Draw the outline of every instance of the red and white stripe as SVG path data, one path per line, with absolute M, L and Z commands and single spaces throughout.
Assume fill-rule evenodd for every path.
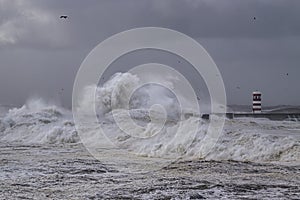
M 255 91 L 255 93 L 254 91 L 252 95 L 253 97 L 253 105 L 252 107 L 253 113 L 261 113 L 261 92 Z

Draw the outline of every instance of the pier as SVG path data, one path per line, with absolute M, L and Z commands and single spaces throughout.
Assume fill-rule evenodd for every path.
M 300 113 L 225 113 L 225 114 L 228 119 L 241 118 L 247 117 L 248 118 L 266 118 L 272 120 L 300 120 Z M 202 117 L 204 119 L 209 119 L 211 114 L 203 114 Z M 214 114 L 217 115 L 223 115 L 221 114 Z

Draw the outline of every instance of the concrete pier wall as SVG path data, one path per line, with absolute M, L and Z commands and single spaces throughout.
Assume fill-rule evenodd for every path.
M 300 120 L 300 113 L 225 113 L 226 117 L 230 119 L 246 117 L 251 118 L 266 118 L 272 120 Z M 210 114 L 203 114 L 202 117 L 204 119 L 208 119 L 210 118 Z M 221 114 L 215 114 L 218 115 L 223 115 Z

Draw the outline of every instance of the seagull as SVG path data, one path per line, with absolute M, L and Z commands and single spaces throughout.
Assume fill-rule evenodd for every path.
M 67 19 L 69 17 L 66 15 L 62 15 L 61 14 L 60 19 Z

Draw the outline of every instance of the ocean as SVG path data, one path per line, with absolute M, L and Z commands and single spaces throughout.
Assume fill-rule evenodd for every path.
M 159 102 L 145 101 L 145 91 L 136 94 L 129 113 L 134 123 L 140 126 L 133 126 L 131 120 L 129 123 L 123 107 L 124 90 L 116 90 L 120 93 L 111 95 L 112 84 L 117 87 L 116 80 L 112 79 L 109 83 L 99 89 L 98 103 L 100 108 L 97 112 L 98 120 L 97 124 L 89 124 L 84 127 L 77 126 L 73 119 L 72 111 L 47 103 L 39 99 L 30 100 L 22 107 L 1 106 L 0 112 L 0 199 L 7 199 L 299 199 L 300 193 L 300 126 L 299 119 L 292 119 L 280 121 L 273 121 L 261 118 L 245 118 L 225 119 L 225 123 L 217 142 L 210 147 L 209 153 L 204 154 L 201 141 L 207 136 L 207 131 L 210 120 L 203 119 L 196 114 L 188 115 L 190 111 L 177 112 L 175 102 L 165 97 L 173 98 L 169 93 L 161 93 L 158 88 L 152 90 L 146 87 L 146 91 L 159 91 Z M 165 107 L 172 111 L 162 115 L 167 118 L 161 128 L 161 114 L 158 109 L 152 114 L 146 111 L 149 104 L 164 102 Z M 120 85 L 124 85 L 124 81 L 130 81 L 134 79 L 123 77 L 115 77 Z M 123 124 L 132 134 L 127 134 L 121 130 L 118 123 Z M 81 110 L 90 104 L 85 99 Z M 189 127 L 198 127 L 194 135 Z M 292 107 L 280 107 L 281 112 L 286 108 L 290 112 Z M 100 128 L 105 135 L 101 135 Z

